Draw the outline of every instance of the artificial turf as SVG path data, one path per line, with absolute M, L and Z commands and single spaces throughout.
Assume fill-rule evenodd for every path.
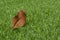
M 0 40 L 60 40 L 60 0 L 0 0 Z M 20 28 L 16 30 L 13 30 L 12 27 L 12 22 L 11 22 L 13 17 L 21 10 L 25 10 L 27 18 L 26 25 L 25 26 Z

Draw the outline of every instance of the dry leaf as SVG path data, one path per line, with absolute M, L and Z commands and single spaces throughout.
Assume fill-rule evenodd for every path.
M 22 9 L 15 17 L 14 16 L 12 20 L 13 28 L 13 29 L 18 28 L 25 25 L 26 23 L 26 15 L 24 11 Z

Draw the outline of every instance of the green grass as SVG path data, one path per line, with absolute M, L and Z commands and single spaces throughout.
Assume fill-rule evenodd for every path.
M 60 40 L 60 0 L 0 0 L 0 40 Z M 21 10 L 25 10 L 26 12 L 27 17 L 27 21 L 25 26 L 13 31 L 12 28 L 12 22 L 11 22 L 13 17 Z

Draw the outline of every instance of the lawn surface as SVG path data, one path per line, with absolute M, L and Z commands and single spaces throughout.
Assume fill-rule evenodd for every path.
M 60 40 L 60 0 L 0 0 L 0 40 Z M 27 17 L 27 21 L 25 26 L 20 28 L 16 30 L 12 30 L 12 22 L 11 22 L 13 17 L 21 10 L 25 10 L 26 12 Z

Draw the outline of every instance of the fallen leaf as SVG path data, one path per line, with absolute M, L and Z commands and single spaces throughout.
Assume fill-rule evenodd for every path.
M 12 20 L 13 28 L 13 29 L 21 27 L 25 25 L 26 23 L 26 15 L 24 11 L 22 10 L 19 12 L 18 13 L 15 17 L 14 16 Z

